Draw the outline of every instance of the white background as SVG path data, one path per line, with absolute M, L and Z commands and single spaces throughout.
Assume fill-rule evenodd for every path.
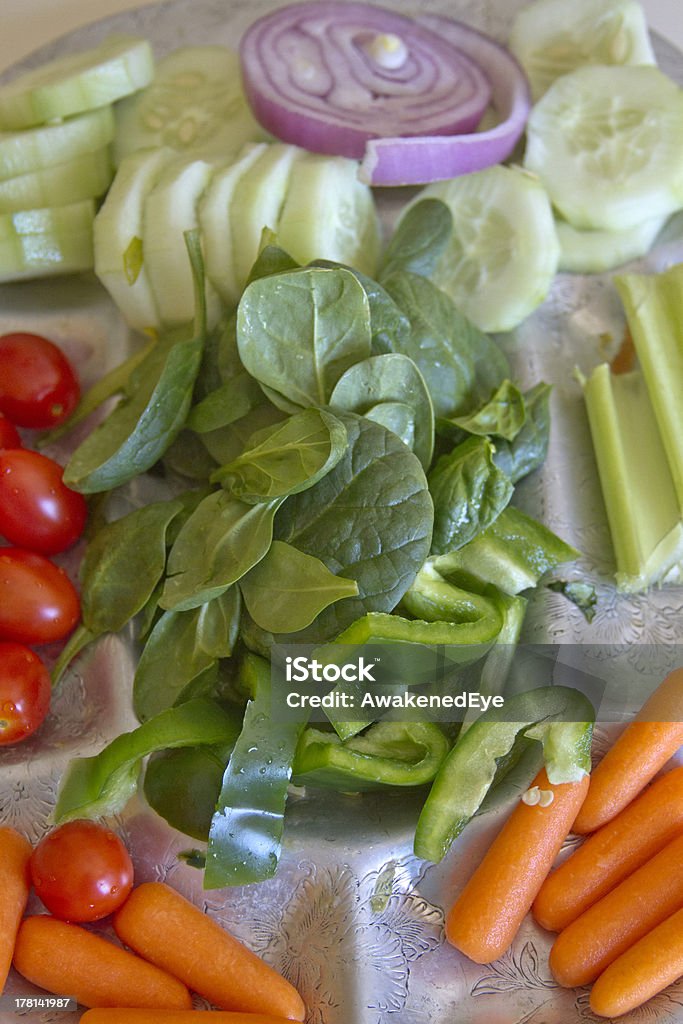
M 141 0 L 0 0 L 0 70 L 43 44 L 83 24 L 126 9 L 142 6 Z M 683 0 L 641 0 L 651 27 L 683 50 Z M 392 6 L 387 0 L 380 0 L 387 6 Z

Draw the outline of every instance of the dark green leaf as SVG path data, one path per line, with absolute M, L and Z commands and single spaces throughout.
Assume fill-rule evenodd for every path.
M 451 211 L 447 205 L 438 199 L 429 198 L 421 200 L 409 208 L 400 220 L 385 252 L 380 273 L 380 281 L 395 271 L 401 270 L 429 277 L 435 269 L 440 257 L 449 241 L 452 233 L 453 224 Z
M 496 451 L 494 455 L 494 463 L 515 483 L 544 463 L 547 454 L 550 430 L 550 417 L 549 400 L 552 386 L 544 383 L 540 383 L 525 393 L 526 421 L 512 442 L 496 441 Z
M 473 411 L 465 415 L 455 417 L 451 420 L 456 426 L 468 433 L 483 436 L 493 435 L 511 441 L 518 435 L 524 424 L 527 416 L 524 397 L 515 384 L 506 378 L 488 400 Z
M 598 600 L 596 591 L 593 585 L 579 581 L 565 581 L 560 580 L 548 582 L 548 589 L 562 594 L 580 609 L 588 623 L 592 622 L 595 616 Z

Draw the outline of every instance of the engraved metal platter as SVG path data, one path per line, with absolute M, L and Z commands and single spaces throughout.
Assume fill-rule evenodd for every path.
M 200 873 L 176 856 L 194 844 L 152 813 L 142 800 L 132 802 L 113 822 L 134 855 L 137 881 L 166 880 L 222 923 L 297 985 L 308 1007 L 307 1024 L 577 1024 L 592 1020 L 587 989 L 563 990 L 554 982 L 548 967 L 549 936 L 528 919 L 506 957 L 480 968 L 443 941 L 444 910 L 477 864 L 507 807 L 475 820 L 440 866 L 429 865 L 412 855 L 412 837 L 421 798 L 406 799 L 405 793 L 355 796 L 312 792 L 290 799 L 282 861 L 275 878 L 256 886 L 203 892 Z M 585 277 L 559 273 L 547 300 L 516 332 L 501 338 L 519 379 L 528 386 L 542 379 L 553 384 L 551 445 L 546 465 L 517 487 L 516 501 L 583 552 L 583 559 L 570 569 L 571 577 L 592 580 L 599 598 L 593 623 L 560 595 L 541 587 L 530 603 L 524 638 L 533 644 L 562 645 L 603 663 L 597 667 L 608 685 L 618 687 L 622 678 L 643 680 L 644 692 L 671 667 L 683 638 L 683 589 L 670 586 L 639 596 L 615 594 L 611 547 L 580 388 L 573 376 L 576 365 L 584 372 L 617 352 L 624 334 L 624 317 L 609 274 Z M 59 778 L 71 757 L 93 754 L 120 733 L 136 726 L 130 696 L 135 656 L 124 638 L 107 636 L 73 665 L 56 694 L 50 715 L 37 736 L 0 752 L 0 824 L 14 826 L 34 843 L 48 830 Z M 123 359 L 131 341 L 121 318 L 94 277 L 86 276 L 0 286 L 0 333 L 24 329 L 53 337 L 77 364 L 85 387 Z M 105 19 L 72 33 L 22 62 L 25 67 L 94 44 L 115 30 L 149 37 L 158 56 L 186 44 L 221 43 L 231 46 L 254 18 L 276 5 L 270 0 L 172 0 Z M 448 13 L 505 41 L 512 17 L 524 0 L 427 0 L 413 4 L 393 1 L 396 10 Z M 627 1024 L 683 1022 L 683 980 L 622 1020 Z M 671 219 L 648 256 L 628 266 L 656 271 L 683 259 L 683 214 Z M 662 40 L 654 40 L 661 68 L 683 81 L 683 56 Z M 81 1014 L 52 1011 L 25 1014 L 37 1024 L 75 1024 Z M 12 973 L 6 994 L 38 992 Z M 15 1024 L 25 1013 L 0 1010 L 0 1024 Z M 74 550 L 62 562 L 75 577 L 80 550 Z M 608 726 L 596 729 L 596 753 L 606 748 Z M 397 199 L 379 198 L 389 219 Z

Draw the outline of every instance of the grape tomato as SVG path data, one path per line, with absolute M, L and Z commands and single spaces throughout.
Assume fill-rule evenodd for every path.
M 17 743 L 25 739 L 40 727 L 48 713 L 50 705 L 51 687 L 49 672 L 40 657 L 28 647 L 23 644 L 12 642 L 0 642 L 0 746 Z
M 22 444 L 20 436 L 13 423 L 0 412 L 0 450 L 20 448 Z
M 76 625 L 80 616 L 80 602 L 77 592 L 65 572 L 43 555 L 15 547 L 0 548 L 0 640 L 8 640 L 30 645 L 54 642 L 64 639 Z
M 38 429 L 47 429 L 62 423 L 76 407 L 80 397 L 80 385 L 73 367 L 59 347 L 44 337 L 30 333 L 16 332 L 0 337 L 0 411 L 17 426 Z
M 57 462 L 42 454 L 24 449 L 0 450 L 0 533 L 12 544 L 49 555 L 64 551 L 78 540 L 84 529 L 87 516 L 87 504 L 82 495 L 69 489 L 62 481 L 63 469 Z

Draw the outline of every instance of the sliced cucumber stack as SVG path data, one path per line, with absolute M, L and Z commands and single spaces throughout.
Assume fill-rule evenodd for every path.
M 654 64 L 655 60 L 643 8 L 634 0 L 535 0 L 516 15 L 512 25 L 509 46 L 528 75 L 534 100 L 540 98 L 557 78 L 585 65 L 635 65 Z
M 558 267 L 559 249 L 550 201 L 545 190 L 538 179 L 518 168 L 499 166 L 427 186 L 416 198 L 436 197 L 447 204 L 453 214 L 453 229 L 450 241 L 439 260 L 433 275 L 434 282 L 449 295 L 461 312 L 484 332 L 511 331 L 545 299 Z
M 132 154 L 122 162 L 106 198 L 95 219 L 94 228 L 94 266 L 95 272 L 130 325 L 140 330 L 160 327 L 160 318 L 150 283 L 143 243 L 143 211 L 146 198 L 158 181 L 162 171 L 175 155 L 171 149 L 157 148 Z
M 91 198 L 74 204 L 0 215 L 0 282 L 13 281 L 31 277 L 78 272 L 91 269 L 93 261 L 93 249 L 92 234 L 96 206 Z
M 152 84 L 141 93 L 118 104 L 116 109 L 117 125 L 115 156 L 117 163 L 126 155 L 138 149 L 153 146 L 167 146 L 189 155 L 227 159 L 237 153 L 246 141 L 266 139 L 264 131 L 253 118 L 242 90 L 239 59 L 238 54 L 220 45 L 180 48 L 158 61 Z
M 56 123 L 16 132 L 0 133 L 0 181 L 24 175 L 70 161 L 107 147 L 113 139 L 115 122 L 112 107 L 106 106 Z
M 602 273 L 616 268 L 647 253 L 668 218 L 664 217 L 655 217 L 631 228 L 618 231 L 596 230 L 581 230 L 560 219 L 556 219 L 556 229 L 560 246 L 559 270 L 580 273 Z
M 0 182 L 0 213 L 4 213 L 44 207 L 48 205 L 66 205 L 83 199 L 99 197 L 107 191 L 113 176 L 113 168 L 109 146 L 91 153 L 86 153 L 72 160 L 5 180 Z
M 683 90 L 655 67 L 593 67 L 581 68 L 556 80 L 532 111 L 527 127 L 526 168 L 539 176 L 559 213 L 576 228 L 617 231 L 633 228 L 650 219 L 667 216 L 683 205 Z

